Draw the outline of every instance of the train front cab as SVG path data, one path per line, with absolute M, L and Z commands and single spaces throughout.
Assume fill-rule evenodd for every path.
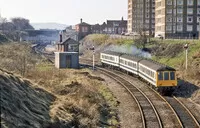
M 171 95 L 170 92 L 171 94 L 177 85 L 177 79 L 175 73 L 176 75 L 176 71 L 159 71 L 156 73 L 157 79 L 156 77 L 157 81 L 156 83 L 158 91 L 162 93 L 164 93 L 162 92 L 167 93 L 164 95 Z

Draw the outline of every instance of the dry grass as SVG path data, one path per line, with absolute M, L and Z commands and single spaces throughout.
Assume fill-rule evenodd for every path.
M 84 69 L 80 70 L 66 69 L 60 70 L 56 69 L 53 65 L 42 59 L 30 51 L 27 51 L 36 62 L 29 61 L 27 60 L 26 66 L 29 67 L 23 77 L 31 81 L 35 85 L 29 84 L 32 87 L 37 88 L 37 90 L 44 90 L 50 92 L 55 98 L 51 105 L 48 103 L 49 110 L 48 126 L 52 128 L 57 127 L 73 127 L 71 126 L 80 127 L 97 127 L 102 126 L 102 123 L 113 127 L 118 126 L 117 109 L 117 101 L 112 94 L 108 89 L 106 84 L 102 78 L 96 76 L 89 70 Z M 20 65 L 18 61 L 14 62 L 16 57 L 15 54 L 20 55 L 20 52 L 24 49 L 26 49 L 27 44 L 19 44 L 10 44 L 0 46 L 0 58 L 4 61 L 1 61 L 1 67 L 14 72 L 20 74 L 19 70 L 15 69 L 15 65 Z M 13 106 L 21 103 L 20 98 L 15 104 L 14 102 Z M 41 99 L 41 102 L 46 102 L 45 99 Z M 31 97 L 32 95 L 29 97 L 38 99 L 40 97 Z M 31 100 L 24 97 L 28 102 Z M 36 106 L 35 109 L 39 109 L 41 108 Z M 25 89 L 22 93 L 27 93 Z M 34 121 L 31 122 L 31 119 L 29 120 L 32 124 Z M 18 108 L 23 110 L 24 108 Z M 11 63 L 16 63 L 14 65 Z M 30 106 L 27 108 L 30 109 Z M 19 113 L 23 115 L 23 113 Z M 10 65 L 12 66 L 5 66 Z M 9 117 L 12 118 L 12 116 Z
M 56 95 L 57 99 L 52 106 L 51 112 L 51 117 L 55 120 L 59 120 L 59 122 L 65 122 L 74 121 L 78 124 L 85 127 L 97 127 L 100 121 L 101 112 L 105 110 L 107 114 L 103 115 L 105 119 L 101 120 L 109 124 L 109 120 L 114 120 L 115 118 L 115 123 L 112 123 L 113 126 L 118 125 L 117 113 L 116 109 L 118 105 L 116 100 L 106 86 L 101 82 L 105 81 L 101 78 L 94 76 L 90 71 L 85 69 L 80 70 L 74 70 L 70 69 L 62 70 L 54 69 L 53 67 L 45 71 L 40 69 L 32 71 L 28 74 L 27 73 L 27 78 L 31 79 L 41 87 L 46 89 Z
M 46 127 L 50 125 L 51 120 L 49 115 L 49 111 L 51 103 L 55 100 L 55 98 L 52 94 L 45 90 L 38 88 L 34 88 L 32 84 L 28 81 L 21 78 L 22 77 L 17 77 L 13 74 L 0 69 L 0 77 L 1 99 L 1 127 Z
M 83 40 L 83 42 L 91 42 L 95 45 L 109 44 L 113 44 L 117 45 L 118 43 L 118 45 L 125 44 L 132 44 L 133 42 L 133 40 L 131 39 L 115 38 L 110 37 L 109 35 L 103 34 L 93 34 L 86 36 Z

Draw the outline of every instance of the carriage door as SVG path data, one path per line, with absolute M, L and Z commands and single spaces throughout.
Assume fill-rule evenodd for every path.
M 71 68 L 71 57 L 72 56 L 68 55 L 66 57 L 66 66 L 67 68 Z

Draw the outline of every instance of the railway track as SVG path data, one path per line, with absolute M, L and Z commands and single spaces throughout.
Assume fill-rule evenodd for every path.
M 141 91 L 145 93 L 152 102 L 157 110 L 161 120 L 164 127 L 168 127 L 170 128 L 174 127 L 174 128 L 178 127 L 182 127 L 182 124 L 178 116 L 175 112 L 174 110 L 168 102 L 157 92 L 148 86 L 147 86 L 136 78 L 133 77 L 129 75 L 122 73 L 124 72 L 116 71 L 112 71 L 115 72 L 123 78 L 127 80 L 132 83 L 138 83 L 133 85 L 136 86 L 141 90 Z
M 112 72 L 106 70 L 101 68 L 98 68 L 99 71 L 108 76 L 114 79 L 119 83 L 126 88 L 126 89 L 132 96 L 136 101 L 138 108 L 141 114 L 141 118 L 142 122 L 144 128 L 162 128 L 163 126 L 162 122 L 158 114 L 158 113 L 150 99 L 138 88 L 133 85 L 133 84 L 121 77 Z
M 162 99 L 162 100 L 168 104 L 169 108 L 173 111 L 174 117 L 177 121 L 175 121 L 176 123 L 177 124 L 173 126 L 175 127 L 179 127 L 192 128 L 200 128 L 199 122 L 196 118 L 189 109 L 175 97 L 162 97 L 162 96 L 158 94 L 157 96 L 154 95 L 154 99 L 156 97 Z M 166 127 L 169 122 L 165 121 L 164 116 L 163 118 L 162 115 L 158 118 L 160 118 L 160 123 L 162 119 L 162 125 L 158 126 L 164 126 Z M 116 75 L 111 75 L 111 74 L 108 76 L 115 77 L 115 80 L 120 81 L 122 80 L 123 81 L 122 78 L 116 77 Z M 132 91 L 135 89 L 132 89 L 130 83 L 131 82 L 125 81 L 129 83 L 128 88 L 131 88 L 130 90 Z M 141 92 L 145 92 L 148 94 L 150 92 L 146 92 L 145 89 L 143 88 L 139 88 L 143 91 Z M 162 108 L 160 108 L 161 110 L 157 107 L 156 109 L 159 111 L 162 111 Z M 87 63 L 92 61 L 88 60 L 89 61 L 82 60 L 83 61 Z M 148 127 L 148 123 L 144 125 Z M 127 79 L 127 77 L 125 78 L 123 76 L 123 80 L 124 79 Z M 153 97 L 150 95 L 148 95 L 148 97 Z M 145 119 L 145 115 L 142 116 L 144 116 L 144 120 L 146 121 Z M 119 71 L 117 74 L 121 74 Z M 98 68 L 99 69 L 102 71 L 102 69 Z M 155 122 L 155 118 L 154 116 L 154 120 Z M 133 91 L 132 94 L 133 96 Z M 138 102 L 140 103 L 139 100 Z M 156 104 L 155 106 L 157 106 Z M 175 120 L 174 118 L 173 120 Z M 176 122 L 178 121 L 178 123 Z M 126 87 L 127 89 L 127 86 Z M 166 109 L 166 106 L 165 107 Z M 141 108 L 142 110 L 142 107 Z
M 194 117 L 197 121 L 197 122 L 200 126 L 200 117 L 199 114 L 200 116 L 200 111 L 198 109 L 196 105 L 195 107 L 195 103 L 191 101 L 190 101 L 187 99 L 178 98 L 178 99 L 185 107 L 185 108 L 189 110 L 190 112 Z
M 44 52 L 44 50 L 46 46 L 47 45 L 45 45 L 38 44 L 34 46 L 33 49 L 35 52 L 44 58 L 46 58 L 49 62 L 53 64 L 54 62 L 54 54 L 49 54 Z
M 196 119 L 186 107 L 175 97 L 164 97 L 169 103 L 173 108 L 177 114 L 182 123 L 183 127 L 188 128 L 200 128 L 200 126 L 197 120 Z
M 173 109 L 174 117 L 173 116 L 170 118 L 174 118 L 174 122 L 176 117 L 177 119 L 176 124 L 178 125 L 174 125 L 174 127 L 178 127 L 191 128 L 200 128 L 199 122 L 196 118 L 185 105 L 174 96 L 172 97 L 163 97 L 159 94 L 157 92 L 157 97 L 155 94 L 152 98 L 152 94 L 154 93 L 150 93 L 147 88 L 141 87 L 140 89 L 147 94 L 150 99 L 151 97 L 151 101 L 153 101 L 153 98 L 156 98 L 156 103 L 154 104 L 158 104 L 159 100 L 160 99 L 161 99 L 167 103 L 169 107 L 167 107 Z M 164 116 L 160 114 L 160 119 L 161 117 L 164 126 L 167 126 L 169 123 L 167 119 L 166 121 L 166 116 Z M 163 108 L 156 107 L 157 105 L 155 105 L 156 108 L 161 114 L 163 110 Z M 116 74 L 126 75 L 118 71 L 113 71 L 116 72 L 118 73 Z M 121 76 L 125 79 L 127 79 L 128 76 L 125 77 Z M 178 120 L 179 123 L 177 123 Z M 146 87 L 148 87 L 147 85 Z M 166 109 L 166 106 L 165 107 Z

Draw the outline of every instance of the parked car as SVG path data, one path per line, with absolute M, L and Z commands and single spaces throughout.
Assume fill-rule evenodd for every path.
M 163 39 L 163 36 L 161 34 L 157 34 L 159 35 L 155 36 L 156 38 Z
M 125 33 L 125 36 L 130 36 L 130 33 Z

